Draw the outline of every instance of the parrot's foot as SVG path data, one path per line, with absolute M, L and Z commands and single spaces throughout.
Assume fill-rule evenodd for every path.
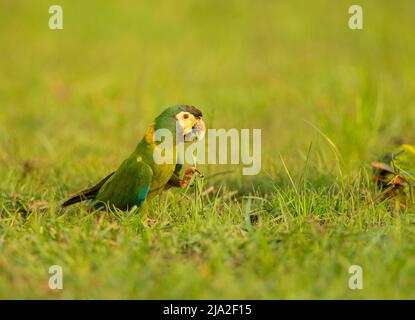
M 182 180 L 180 182 L 180 188 L 184 189 L 185 188 L 188 186 L 194 174 L 198 174 L 201 177 L 203 177 L 203 175 L 197 168 L 193 167 L 188 167 L 190 168 L 186 169 Z

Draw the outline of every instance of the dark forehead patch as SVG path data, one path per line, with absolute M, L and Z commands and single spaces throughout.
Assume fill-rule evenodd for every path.
M 191 113 L 194 116 L 198 118 L 202 117 L 202 112 L 200 110 L 193 106 L 187 105 L 183 105 L 185 106 L 181 106 L 181 110 L 187 112 Z

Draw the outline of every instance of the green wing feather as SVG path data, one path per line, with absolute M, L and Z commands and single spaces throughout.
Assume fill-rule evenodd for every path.
M 110 179 L 102 186 L 97 195 L 93 204 L 95 208 L 101 207 L 105 204 L 109 204 L 119 209 L 124 210 L 128 209 L 134 206 L 140 206 L 146 198 L 148 194 L 153 175 L 151 167 L 139 158 L 131 157 L 125 161 Z

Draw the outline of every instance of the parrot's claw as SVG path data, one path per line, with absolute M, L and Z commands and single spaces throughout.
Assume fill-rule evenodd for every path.
M 194 167 L 190 167 L 185 170 L 185 171 L 183 179 L 181 180 L 180 187 L 182 188 L 186 188 L 189 184 L 194 174 L 198 174 L 199 176 L 203 178 L 203 174 L 196 168 Z
M 195 167 L 189 167 L 189 168 L 185 170 L 185 176 L 190 176 L 190 177 L 197 173 L 202 179 L 205 176 Z

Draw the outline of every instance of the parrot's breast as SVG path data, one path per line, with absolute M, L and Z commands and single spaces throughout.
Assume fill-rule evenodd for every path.
M 153 172 L 153 178 L 150 187 L 149 196 L 155 195 L 163 190 L 165 186 L 172 176 L 174 172 L 175 166 L 175 164 L 164 164 L 160 165 L 156 165 L 152 168 Z

